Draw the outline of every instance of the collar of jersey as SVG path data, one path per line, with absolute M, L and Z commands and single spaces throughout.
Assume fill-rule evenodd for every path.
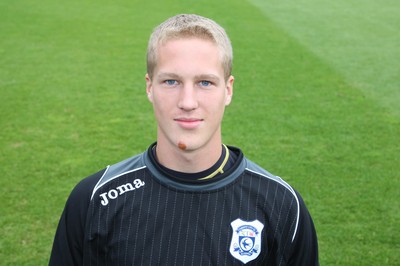
M 230 150 L 234 151 L 238 156 L 237 160 L 231 168 L 224 172 L 222 170 L 222 174 L 218 167 L 216 174 L 219 174 L 211 178 L 204 178 L 201 180 L 185 180 L 173 178 L 164 172 L 160 167 L 156 161 L 153 154 L 152 149 L 156 144 L 156 142 L 149 147 L 148 151 L 143 154 L 145 163 L 148 168 L 153 175 L 155 179 L 167 186 L 185 190 L 198 191 L 212 190 L 221 188 L 233 182 L 236 178 L 242 174 L 245 168 L 245 160 L 242 153 L 240 149 L 234 147 L 228 146 L 226 147 L 228 155 Z M 224 158 L 225 165 L 227 160 L 229 158 Z
M 192 180 L 190 181 L 196 182 L 216 177 L 217 175 L 222 174 L 232 166 L 232 163 L 228 164 L 227 163 L 230 156 L 230 152 L 226 145 L 222 144 L 222 152 L 220 157 L 216 163 L 210 168 L 200 172 L 194 173 L 186 173 L 173 170 L 166 167 L 160 164 L 157 158 L 156 151 L 156 146 L 152 146 L 152 157 L 161 170 L 172 178 L 175 179 L 179 179 L 185 181 Z

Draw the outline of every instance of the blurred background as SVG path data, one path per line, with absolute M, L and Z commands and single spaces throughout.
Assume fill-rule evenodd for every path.
M 399 211 L 400 135 L 400 2 L 392 0 L 374 1 L 339 0 L 335 1 L 302 0 L 294 1 L 258 0 L 188 0 L 144 1 L 140 0 L 92 1 L 37 1 L 18 0 L 0 2 L 0 200 L 1 212 L 0 265 L 47 265 L 56 227 L 69 193 L 81 179 L 107 166 L 143 151 L 156 139 L 156 125 L 145 92 L 145 49 L 152 29 L 167 18 L 179 13 L 195 13 L 212 18 L 226 29 L 234 46 L 234 100 L 227 109 L 223 127 L 224 143 L 240 147 L 246 156 L 274 174 L 279 175 L 301 193 L 313 217 L 318 232 L 321 265 L 400 265 Z

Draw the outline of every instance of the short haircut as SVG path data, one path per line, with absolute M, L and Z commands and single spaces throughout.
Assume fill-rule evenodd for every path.
M 225 80 L 227 80 L 231 74 L 233 57 L 232 45 L 228 36 L 224 29 L 214 21 L 208 18 L 193 14 L 180 14 L 168 19 L 156 27 L 150 37 L 147 50 L 147 72 L 151 80 L 152 79 L 157 63 L 158 47 L 163 44 L 172 39 L 189 38 L 197 38 L 209 40 L 216 44 L 220 52 L 222 67 L 223 67 Z

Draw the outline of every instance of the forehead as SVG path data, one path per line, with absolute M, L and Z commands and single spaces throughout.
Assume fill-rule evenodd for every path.
M 193 76 L 205 75 L 224 76 L 224 72 L 221 57 L 217 45 L 211 41 L 197 38 L 179 38 L 170 40 L 159 47 L 158 52 L 158 59 L 154 74 L 157 76 L 162 73 L 175 73 L 180 76 L 195 77 Z
M 203 46 L 207 46 L 212 47 L 219 50 L 219 48 L 215 40 L 206 36 L 179 35 L 177 36 L 170 36 L 164 39 L 160 40 L 159 44 L 158 45 L 157 50 L 159 50 L 164 47 L 173 45 L 174 46 L 178 46 L 182 45 L 183 46 L 188 43 L 193 44 L 193 43 L 198 44 L 202 44 Z
M 163 40 L 159 45 L 159 49 L 167 46 L 176 45 L 183 45 L 183 46 L 187 44 L 196 44 L 211 47 L 218 49 L 217 44 L 212 40 L 207 38 L 191 37 L 178 37 L 176 38 L 171 38 Z
M 192 38 L 176 38 L 170 39 L 164 42 L 159 45 L 157 50 L 158 64 L 163 62 L 167 57 L 169 61 L 170 60 L 196 60 L 196 62 L 218 62 L 222 67 L 222 57 L 219 48 L 216 43 L 208 39 L 198 38 L 190 37 Z

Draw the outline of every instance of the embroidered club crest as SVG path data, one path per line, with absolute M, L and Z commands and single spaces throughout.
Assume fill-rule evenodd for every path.
M 261 233 L 263 229 L 264 225 L 260 222 L 256 220 L 250 222 L 244 221 L 239 218 L 234 221 L 231 224 L 233 231 L 233 233 L 230 248 L 230 252 L 233 257 L 241 261 L 246 264 L 248 262 L 253 260 L 257 258 L 261 251 Z

